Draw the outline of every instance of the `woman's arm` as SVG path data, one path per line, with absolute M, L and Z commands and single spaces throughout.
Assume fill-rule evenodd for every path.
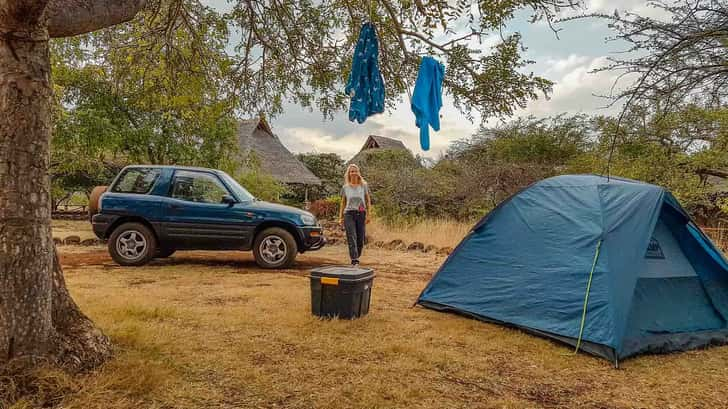
M 342 193 L 340 202 L 339 217 L 339 224 L 343 224 L 344 211 L 347 201 L 346 196 Z
M 370 193 L 367 186 L 366 194 L 365 192 L 366 206 L 366 222 L 369 223 L 371 218 L 371 208 L 372 210 L 371 202 L 371 198 Z

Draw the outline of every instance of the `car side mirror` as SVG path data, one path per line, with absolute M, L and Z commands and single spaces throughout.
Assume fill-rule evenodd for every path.
M 230 206 L 231 206 L 238 202 L 231 196 L 229 195 L 224 195 L 222 198 L 221 203 L 226 204 Z

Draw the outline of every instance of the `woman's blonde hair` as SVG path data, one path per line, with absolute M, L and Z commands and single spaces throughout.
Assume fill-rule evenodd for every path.
M 353 169 L 359 170 L 359 174 L 360 184 L 365 185 L 367 183 L 361 174 L 360 168 L 355 164 L 351 164 L 347 166 L 344 177 L 344 183 L 347 185 L 355 185 L 350 179 L 350 170 Z

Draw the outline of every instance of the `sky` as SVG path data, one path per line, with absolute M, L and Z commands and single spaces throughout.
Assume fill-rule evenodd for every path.
M 564 113 L 614 114 L 620 106 L 606 108 L 607 100 L 598 96 L 608 94 L 618 73 L 612 72 L 591 73 L 607 64 L 607 57 L 624 49 L 626 44 L 605 40 L 614 33 L 607 27 L 606 21 L 595 19 L 584 19 L 560 24 L 558 38 L 545 22 L 531 23 L 527 22 L 528 13 L 520 13 L 507 27 L 507 31 L 517 31 L 522 34 L 523 44 L 528 48 L 524 56 L 536 62 L 525 69 L 554 82 L 553 92 L 548 100 L 542 97 L 529 103 L 525 109 L 518 110 L 514 117 L 532 115 L 542 117 Z M 348 112 L 338 112 L 333 120 L 325 119 L 320 112 L 309 110 L 293 104 L 286 104 L 284 113 L 270 121 L 274 132 L 288 149 L 295 153 L 308 152 L 334 152 L 347 159 L 359 151 L 370 133 L 400 139 L 413 153 L 435 159 L 446 150 L 450 143 L 473 135 L 481 123 L 481 118 L 477 114 L 472 122 L 456 109 L 447 95 L 443 95 L 443 106 L 441 110 L 441 128 L 439 132 L 430 132 L 431 147 L 429 151 L 421 151 L 419 144 L 419 132 L 405 94 L 393 111 L 369 117 L 363 125 L 348 121 Z M 619 12 L 632 11 L 644 15 L 655 16 L 655 11 L 647 6 L 646 0 L 586 0 L 585 12 L 613 13 L 616 8 Z M 227 8 L 227 0 L 209 0 L 205 2 L 222 10 Z M 497 125 L 497 119 L 485 118 L 489 125 Z

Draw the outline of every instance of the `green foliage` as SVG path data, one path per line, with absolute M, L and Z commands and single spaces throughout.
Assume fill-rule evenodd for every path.
M 539 92 L 549 93 L 552 84 L 545 79 L 524 73 L 524 67 L 532 62 L 522 57 L 523 49 L 519 34 L 506 37 L 485 53 L 477 42 L 499 31 L 520 9 L 531 8 L 535 19 L 552 19 L 557 12 L 575 4 L 567 0 L 489 2 L 480 0 L 466 0 L 455 2 L 320 0 L 308 1 L 235 1 L 233 10 L 227 17 L 230 24 L 241 32 L 237 58 L 239 90 L 250 90 L 242 96 L 253 111 L 279 112 L 286 97 L 306 107 L 317 106 L 326 116 L 347 106 L 348 98 L 341 90 L 350 70 L 351 54 L 363 22 L 368 20 L 375 24 L 380 40 L 381 70 L 385 79 L 387 103 L 390 107 L 414 84 L 421 55 L 433 55 L 444 61 L 447 68 L 444 84 L 461 111 L 479 110 L 484 116 L 511 114 L 515 108 L 522 107 Z
M 655 107 L 635 107 L 625 115 L 619 128 L 615 118 L 602 117 L 597 119 L 598 138 L 589 150 L 571 161 L 568 172 L 584 172 L 605 173 L 607 169 L 607 160 L 612 143 L 617 138 L 610 169 L 610 174 L 644 181 L 668 188 L 693 215 L 708 220 L 716 217 L 715 213 L 721 206 L 720 194 L 716 196 L 712 184 L 706 182 L 709 176 L 728 168 L 728 109 L 706 109 L 693 105 L 687 105 L 676 111 L 655 113 Z
M 260 160 L 254 152 L 250 152 L 242 156 L 242 165 L 237 171 L 229 172 L 239 183 L 255 197 L 261 200 L 275 202 L 280 202 L 282 196 L 288 193 L 287 187 L 272 177 L 261 170 L 260 164 Z
M 231 11 L 225 14 L 206 6 L 199 0 L 149 0 L 145 10 L 130 23 L 82 37 L 94 51 L 96 63 L 124 68 L 119 74 L 141 77 L 144 89 L 161 87 L 173 92 L 158 101 L 165 105 L 188 106 L 195 98 L 188 99 L 188 92 L 178 95 L 171 88 L 178 87 L 214 91 L 235 101 L 234 109 L 245 115 L 279 114 L 285 101 L 292 101 L 306 107 L 316 107 L 326 115 L 345 108 L 350 98 L 341 91 L 349 73 L 353 49 L 363 22 L 370 21 L 375 24 L 380 40 L 381 69 L 386 83 L 387 105 L 391 107 L 414 85 L 421 55 L 432 55 L 443 61 L 447 68 L 445 86 L 459 108 L 468 114 L 473 108 L 486 116 L 507 116 L 538 94 L 548 94 L 551 90 L 551 81 L 527 73 L 526 67 L 534 62 L 522 57 L 525 51 L 518 33 L 502 37 L 490 50 L 484 50 L 480 42 L 500 33 L 518 12 L 531 10 L 532 19 L 553 21 L 559 12 L 577 6 L 573 0 L 492 1 L 462 0 L 456 2 L 320 0 L 291 1 L 230 1 Z M 205 73 L 219 79 L 212 84 L 187 78 L 185 72 Z M 167 70 L 169 74 L 163 82 L 153 72 Z
M 403 152 L 391 151 L 371 152 L 362 166 L 364 177 L 369 180 L 378 213 L 388 222 L 406 222 L 425 217 L 440 217 L 470 220 L 479 218 L 503 200 L 530 184 L 547 177 L 570 173 L 606 173 L 609 154 L 615 135 L 617 139 L 610 169 L 611 175 L 635 179 L 663 186 L 672 191 L 689 211 L 703 223 L 711 223 L 728 209 L 728 183 L 714 184 L 728 173 L 728 109 L 712 110 L 686 105 L 681 111 L 655 114 L 655 108 L 630 110 L 618 132 L 615 118 L 559 115 L 550 119 L 522 118 L 491 128 L 482 128 L 472 137 L 453 144 L 445 156 L 431 168 L 420 166 L 416 159 Z
M 57 97 L 52 146 L 52 177 L 57 191 L 90 190 L 94 185 L 107 184 L 121 166 L 134 163 L 191 165 L 218 168 L 234 168 L 236 148 L 236 120 L 233 114 L 235 100 L 224 79 L 230 74 L 231 64 L 225 52 L 228 31 L 224 24 L 220 24 L 216 14 L 201 6 L 196 6 L 197 22 L 194 27 L 178 24 L 170 25 L 164 35 L 174 39 L 174 48 L 167 48 L 168 43 L 163 39 L 145 36 L 155 25 L 152 11 L 145 11 L 131 23 L 79 38 L 52 41 L 53 81 Z
M 80 188 L 66 179 L 80 175 L 86 180 L 80 187 L 87 192 L 94 185 L 107 183 L 112 170 L 129 163 L 182 164 L 230 169 L 235 167 L 235 123 L 240 116 L 280 113 L 285 101 L 293 101 L 305 107 L 316 107 L 328 116 L 347 107 L 350 98 L 341 92 L 349 72 L 353 49 L 362 23 L 368 19 L 376 25 L 380 40 L 381 66 L 387 88 L 387 105 L 391 108 L 414 83 L 421 55 L 435 55 L 447 65 L 445 87 L 459 108 L 468 115 L 473 108 L 487 116 L 507 116 L 540 93 L 550 93 L 550 81 L 524 72 L 531 61 L 524 59 L 520 35 L 513 33 L 485 52 L 477 42 L 499 31 L 520 9 L 532 9 L 533 20 L 552 20 L 559 11 L 574 5 L 571 0 L 551 0 L 491 2 L 471 0 L 452 2 L 387 1 L 363 2 L 349 0 L 297 1 L 231 1 L 232 9 L 225 15 L 197 0 L 150 0 L 133 21 L 83 36 L 52 41 L 53 78 L 57 99 L 53 149 L 53 178 L 60 193 Z M 322 188 L 313 194 L 319 198 L 334 192 L 333 174 L 340 170 L 339 158 L 322 156 L 310 161 L 333 164 Z M 291 198 L 301 201 L 302 191 L 292 191 Z
M 592 119 L 582 115 L 567 116 L 560 115 L 553 118 L 539 119 L 532 117 L 522 118 L 491 128 L 482 127 L 473 137 L 453 143 L 443 159 L 439 161 L 433 169 L 438 173 L 446 176 L 452 185 L 453 211 L 449 216 L 463 219 L 476 218 L 494 207 L 503 200 L 533 182 L 562 172 L 571 159 L 585 151 L 593 134 Z
M 322 181 L 322 185 L 318 186 L 295 186 L 291 188 L 292 194 L 298 201 L 299 203 L 303 203 L 305 198 L 305 190 L 308 189 L 308 196 L 309 200 L 315 200 L 339 194 L 341 189 L 345 169 L 344 162 L 339 155 L 332 153 L 303 153 L 296 155 L 297 159 L 301 161 L 306 167 Z
M 423 166 L 418 159 L 412 156 L 409 152 L 401 150 L 373 150 L 368 153 L 365 161 L 360 162 L 363 177 L 367 180 L 372 196 L 373 206 L 378 217 L 382 217 L 387 222 L 405 222 L 414 220 L 424 217 L 432 217 L 455 210 L 449 195 L 453 187 L 449 178 Z

